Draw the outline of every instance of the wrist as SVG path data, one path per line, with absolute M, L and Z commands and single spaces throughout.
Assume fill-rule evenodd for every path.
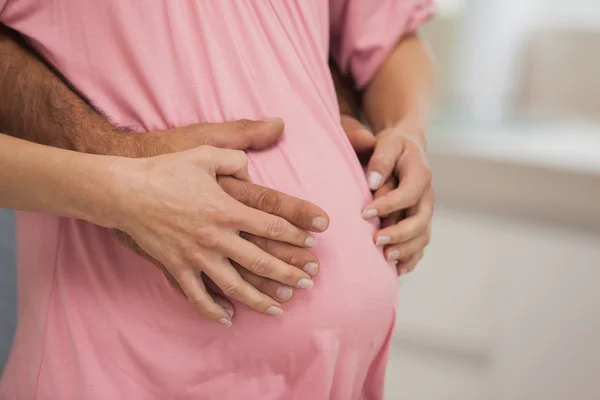
M 127 224 L 127 202 L 131 200 L 131 187 L 137 176 L 137 160 L 121 157 L 102 156 L 90 159 L 89 168 L 84 170 L 84 177 L 90 180 L 88 193 L 84 192 L 80 199 L 82 218 L 94 224 L 108 228 L 120 229 Z
M 400 135 L 408 137 L 417 142 L 425 151 L 427 147 L 427 123 L 423 121 L 423 119 L 408 116 L 402 119 L 394 121 L 392 120 L 381 125 L 383 127 L 376 131 L 376 134 L 384 130 L 394 130 Z

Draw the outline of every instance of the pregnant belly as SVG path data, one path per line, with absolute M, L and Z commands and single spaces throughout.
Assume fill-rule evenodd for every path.
M 122 246 L 105 230 L 80 221 L 64 220 L 47 327 L 52 340 L 48 342 L 45 360 L 56 370 L 65 371 L 64 378 L 74 377 L 89 387 L 128 387 L 139 379 L 181 393 L 220 393 L 234 388 L 240 393 L 256 391 L 266 387 L 278 394 L 290 387 L 311 387 L 316 381 L 326 385 L 340 378 L 356 386 L 363 382 L 373 361 L 382 355 L 382 349 L 393 325 L 397 295 L 397 282 L 394 268 L 386 262 L 380 249 L 374 246 L 372 236 L 377 226 L 361 219 L 361 209 L 371 197 L 360 168 L 350 149 L 326 148 L 335 142 L 323 141 L 312 156 L 300 147 L 292 151 L 284 144 L 266 152 L 250 154 L 251 174 L 255 182 L 312 201 L 328 212 L 331 221 L 330 228 L 319 236 L 315 251 L 322 266 L 311 291 L 296 290 L 294 297 L 285 306 L 282 318 L 265 317 L 237 303 L 233 327 L 228 329 L 202 318 L 195 309 L 172 288 L 157 269 Z M 27 264 L 36 269 L 47 261 L 33 258 Z M 87 371 L 105 371 L 101 379 Z M 52 386 L 58 385 L 62 377 L 54 376 Z M 38 288 L 33 285 L 27 289 L 35 292 Z M 292 398 L 276 395 L 270 398 Z

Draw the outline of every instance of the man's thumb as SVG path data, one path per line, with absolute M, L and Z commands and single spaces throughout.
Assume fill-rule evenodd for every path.
M 271 118 L 264 121 L 240 120 L 224 124 L 223 141 L 227 142 L 229 148 L 244 150 L 248 149 L 259 150 L 270 146 L 276 143 L 282 135 L 284 128 L 284 121 L 280 118 Z

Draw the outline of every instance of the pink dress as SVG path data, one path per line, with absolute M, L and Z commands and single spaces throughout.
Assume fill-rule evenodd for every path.
M 395 272 L 372 242 L 376 226 L 361 219 L 361 209 L 371 198 L 361 167 L 340 125 L 335 93 L 327 66 L 330 47 L 345 73 L 352 73 L 360 86 L 366 85 L 400 36 L 414 30 L 433 13 L 431 2 L 411 0 L 143 0 L 0 0 L 0 21 L 26 35 L 30 41 L 65 77 L 114 121 L 142 132 L 196 123 L 280 117 L 287 123 L 283 140 L 270 150 L 250 153 L 251 173 L 256 182 L 311 201 L 328 211 L 332 223 L 315 248 L 322 264 L 312 292 L 298 291 L 280 319 L 261 315 L 239 305 L 232 329 L 205 320 L 168 283 L 157 269 L 120 245 L 105 229 L 80 221 L 30 213 L 18 214 L 19 322 L 13 350 L 0 385 L 0 399 L 107 400 L 168 399 L 325 400 L 381 399 L 387 357 L 394 325 L 398 286 Z

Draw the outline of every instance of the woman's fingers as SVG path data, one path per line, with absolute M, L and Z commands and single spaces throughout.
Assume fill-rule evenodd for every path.
M 230 239 L 225 241 L 222 251 L 231 259 L 250 271 L 257 275 L 274 280 L 288 286 L 304 289 L 311 289 L 313 285 L 311 277 L 305 272 L 293 266 L 286 263 L 262 250 L 255 245 L 237 236 L 234 236 Z
M 201 279 L 200 280 L 192 268 L 182 268 L 176 278 L 177 282 L 190 302 L 207 318 L 228 327 L 232 326 L 231 316 L 223 306 L 214 301 L 214 299 L 208 294 L 205 286 Z
M 240 217 L 234 218 L 233 225 L 240 231 L 246 232 L 258 236 L 302 247 L 314 247 L 316 244 L 316 239 L 314 235 L 294 225 L 283 218 L 260 211 L 249 207 L 245 207 L 245 211 L 236 213 Z
M 285 302 L 291 299 L 293 295 L 293 289 L 290 287 L 279 283 L 267 278 L 261 277 L 253 273 L 236 263 L 232 263 L 242 278 L 261 292 L 280 302 Z
M 406 211 L 407 217 L 394 225 L 385 227 L 376 233 L 375 238 L 375 242 L 379 245 L 384 245 L 402 243 L 427 233 L 433 216 L 435 199 L 432 187 L 428 187 L 425 191 L 424 195 L 416 206 L 410 208 Z
M 385 256 L 388 261 L 396 261 L 406 259 L 419 252 L 423 250 L 427 246 L 429 242 L 429 237 L 426 235 L 422 235 L 410 240 L 400 244 L 396 244 L 391 246 L 387 246 L 385 250 Z
M 421 251 L 419 253 L 415 254 L 407 259 L 399 261 L 396 266 L 397 272 L 399 276 L 404 275 L 412 271 L 423 257 L 425 252 Z
M 210 278 L 226 297 L 240 302 L 261 313 L 273 316 L 280 316 L 283 312 L 280 303 L 258 290 L 249 283 L 242 279 L 239 274 L 227 259 L 223 258 L 216 258 L 211 260 L 205 269 L 205 274 Z
M 287 264 L 294 266 L 302 270 L 312 277 L 316 276 L 319 270 L 319 262 L 315 254 L 303 248 L 272 240 L 245 233 L 241 233 L 240 236 L 259 247 L 261 249 Z
M 229 176 L 219 176 L 217 180 L 220 185 L 225 192 L 236 200 L 249 207 L 263 212 L 269 214 L 283 218 L 299 228 L 310 231 L 319 232 L 326 230 L 329 224 L 329 218 L 326 212 L 317 206 L 309 202 L 266 187 L 239 180 Z

